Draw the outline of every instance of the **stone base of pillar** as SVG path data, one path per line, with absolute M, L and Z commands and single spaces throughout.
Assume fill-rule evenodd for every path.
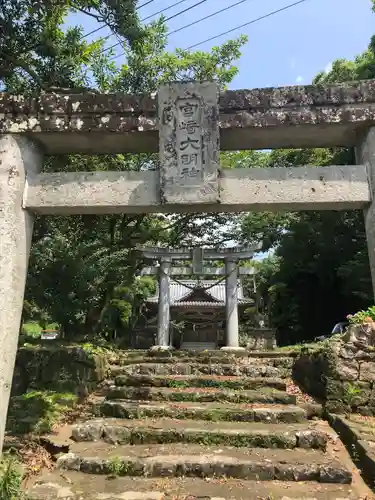
M 163 351 L 171 351 L 175 349 L 173 346 L 172 346 L 155 345 L 150 348 L 150 351 L 154 352 Z
M 225 346 L 220 348 L 221 351 L 232 352 L 245 352 L 247 351 L 246 348 L 241 347 L 237 347 Z

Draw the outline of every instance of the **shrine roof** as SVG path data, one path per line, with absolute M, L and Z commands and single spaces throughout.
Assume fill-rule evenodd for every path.
M 214 280 L 201 280 L 199 286 L 196 280 L 179 280 L 179 283 L 170 281 L 170 306 L 177 306 L 186 307 L 193 306 L 222 307 L 226 304 L 225 295 L 225 281 L 218 283 Z M 241 280 L 238 280 L 238 300 L 239 304 L 247 304 L 252 303 L 252 300 L 245 298 L 244 295 Z M 147 299 L 147 302 L 157 303 L 159 299 L 159 293 L 157 288 L 155 295 Z M 201 292 L 201 298 L 207 297 L 207 300 L 191 300 L 193 294 Z

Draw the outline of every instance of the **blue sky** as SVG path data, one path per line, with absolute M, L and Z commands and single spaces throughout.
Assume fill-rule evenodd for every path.
M 375 14 L 371 14 L 371 0 L 307 0 L 306 2 L 280 13 L 210 42 L 200 45 L 199 50 L 209 50 L 213 46 L 242 34 L 248 34 L 249 40 L 238 63 L 239 73 L 232 83 L 230 88 L 249 88 L 310 83 L 312 79 L 319 71 L 329 68 L 330 63 L 337 58 L 352 59 L 366 48 L 371 37 L 375 32 Z M 170 36 L 168 48 L 172 50 L 177 47 L 185 48 L 292 3 L 293 0 L 248 0 L 232 9 Z M 239 0 L 205 0 L 202 4 L 168 22 L 169 30 L 172 31 L 237 2 Z M 177 0 L 153 0 L 139 11 L 141 19 L 176 3 Z M 82 24 L 86 34 L 99 26 L 94 20 L 83 15 L 71 15 L 68 24 Z M 188 0 L 167 11 L 165 15 L 170 16 L 197 3 L 200 0 Z M 104 29 L 92 36 L 97 38 L 111 33 Z M 108 46 L 117 42 L 116 37 L 111 37 L 107 42 Z M 144 4 L 148 0 L 139 0 L 138 5 Z M 118 58 L 119 65 L 124 62 L 124 58 Z M 122 53 L 121 48 L 117 46 L 117 54 Z
M 320 71 L 329 69 L 331 62 L 339 58 L 351 59 L 365 50 L 371 37 L 375 32 L 375 14 L 372 13 L 370 0 L 308 0 L 302 4 L 210 42 L 201 45 L 196 49 L 209 51 L 213 45 L 218 45 L 241 34 L 248 34 L 249 40 L 238 63 L 239 73 L 229 87 L 234 88 L 247 88 L 303 84 L 310 83 L 314 76 Z M 294 0 L 248 0 L 234 8 L 182 31 L 170 37 L 169 49 L 173 51 L 176 47 L 185 48 L 290 4 Z M 172 31 L 237 2 L 239 0 L 205 0 L 202 4 L 168 22 L 169 30 Z M 139 11 L 141 18 L 147 17 L 177 2 L 177 0 L 154 0 Z M 100 26 L 94 20 L 83 15 L 71 15 L 68 24 L 82 24 L 86 34 Z M 200 0 L 187 0 L 165 13 L 166 18 L 196 4 Z M 87 39 L 95 39 L 111 34 L 108 30 L 104 29 Z M 108 47 L 118 41 L 113 35 L 107 42 Z M 116 54 L 122 54 L 121 47 L 116 47 Z M 124 57 L 116 59 L 119 64 L 124 63 Z M 140 0 L 137 4 L 141 5 L 148 0 Z M 257 258 L 263 258 L 265 254 L 259 254 Z

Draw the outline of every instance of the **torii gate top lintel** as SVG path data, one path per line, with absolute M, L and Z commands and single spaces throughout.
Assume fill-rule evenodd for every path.
M 259 244 L 243 248 L 239 247 L 215 249 L 198 247 L 177 249 L 171 248 L 150 247 L 138 249 L 145 258 L 151 259 L 159 261 L 160 266 L 171 265 L 173 261 L 192 260 L 192 267 L 182 266 L 184 267 L 174 267 L 169 270 L 169 274 L 180 275 L 192 274 L 203 275 L 214 275 L 225 274 L 223 268 L 211 268 L 203 266 L 204 261 L 224 260 L 225 264 L 232 262 L 236 262 L 239 260 L 251 259 L 256 251 L 261 249 L 261 244 Z M 242 267 L 237 270 L 242 275 L 246 275 L 255 274 L 255 269 L 252 267 Z M 155 267 L 148 267 L 143 270 L 142 274 L 156 274 L 159 268 Z
M 252 258 L 254 254 L 261 249 L 262 245 L 261 243 L 245 247 L 231 247 L 214 249 L 201 247 L 186 248 L 154 247 L 140 248 L 139 250 L 145 258 L 154 259 L 183 260 L 197 258 L 197 254 L 200 254 L 202 260 L 243 259 Z
M 375 121 L 375 79 L 341 84 L 295 86 L 234 90 L 227 90 L 218 96 L 221 150 L 250 149 L 351 146 L 357 143 L 357 131 Z M 158 152 L 158 94 L 140 95 L 77 93 L 73 90 L 40 94 L 37 98 L 0 93 L 0 133 L 23 134 L 30 135 L 43 144 L 45 151 L 49 154 L 87 153 L 92 154 L 135 152 Z M 194 87 L 196 82 L 184 83 L 188 89 Z M 292 127 L 294 131 L 285 133 Z

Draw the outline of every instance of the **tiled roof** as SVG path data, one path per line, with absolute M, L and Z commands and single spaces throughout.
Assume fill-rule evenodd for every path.
M 220 302 L 200 301 L 182 301 L 170 305 L 173 307 L 182 307 L 201 306 L 218 308 L 226 306 L 224 302 Z M 238 304 L 245 304 L 249 305 L 253 302 L 249 299 L 241 299 L 243 300 L 238 300 Z
M 201 290 L 200 295 L 207 295 L 207 301 L 204 300 L 194 301 L 189 300 L 189 296 L 195 291 L 200 291 L 200 288 L 195 280 L 181 280 L 178 284 L 172 280 L 170 282 L 170 305 L 208 305 L 213 307 L 225 305 L 225 282 L 216 283 L 214 280 L 203 280 L 199 283 L 203 288 L 212 287 L 205 291 Z M 238 297 L 239 303 L 249 303 L 253 301 L 245 298 L 243 294 L 243 288 L 240 280 L 238 280 Z M 158 288 L 156 294 L 148 299 L 148 302 L 158 302 Z M 190 288 L 195 287 L 194 291 Z

